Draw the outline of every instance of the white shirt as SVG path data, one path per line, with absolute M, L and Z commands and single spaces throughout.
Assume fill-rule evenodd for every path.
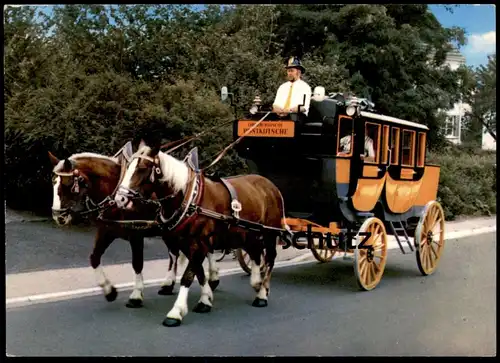
M 367 136 L 365 136 L 365 146 L 364 144 L 365 152 L 365 156 L 371 157 L 375 158 L 375 153 L 373 145 L 373 142 L 371 138 Z M 341 138 L 340 142 L 341 152 L 350 152 L 351 148 L 351 135 L 344 136 L 346 137 Z
M 312 91 L 310 86 L 304 81 L 299 79 L 299 80 L 293 82 L 293 88 L 289 108 L 297 107 L 304 102 L 304 106 L 301 107 L 302 112 L 306 115 L 308 115 Z M 279 87 L 273 104 L 279 107 L 284 108 L 286 103 L 292 82 L 288 81 Z M 304 100 L 304 95 L 306 96 L 305 101 Z

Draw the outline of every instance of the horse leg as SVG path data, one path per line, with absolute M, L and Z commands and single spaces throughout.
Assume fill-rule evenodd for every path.
M 215 290 L 218 286 L 220 282 L 219 277 L 219 269 L 216 264 L 215 258 L 213 253 L 209 253 L 207 254 L 209 269 L 209 279 L 208 283 L 210 287 L 211 291 L 215 291 Z
M 211 311 L 213 299 L 213 291 L 211 287 L 211 282 L 209 278 L 207 281 L 203 267 L 201 266 L 196 273 L 196 276 L 201 287 L 201 295 L 200 299 L 197 304 L 193 310 L 193 312 L 200 313 L 207 313 Z M 217 284 L 220 281 L 216 280 Z
M 261 248 L 259 248 L 259 244 L 261 241 L 253 234 L 247 234 L 246 239 L 246 251 L 250 257 L 251 263 L 251 269 L 250 284 L 255 291 L 259 293 L 262 283 L 262 278 L 260 270 L 261 258 Z
M 132 264 L 135 274 L 135 282 L 134 289 L 129 297 L 126 307 L 131 308 L 138 308 L 143 306 L 143 298 L 144 300 L 143 292 L 144 288 L 143 277 L 142 273 L 144 262 L 144 237 L 140 236 L 132 236 L 129 240 L 132 252 Z
M 168 312 L 166 317 L 163 322 L 163 326 L 173 327 L 181 325 L 182 319 L 188 314 L 188 307 L 187 302 L 189 289 L 194 279 L 195 275 L 198 275 L 200 269 L 203 271 L 203 265 L 202 265 L 204 258 L 203 254 L 200 250 L 196 250 L 189 261 L 185 271 L 181 279 L 181 284 L 177 298 L 172 309 Z
M 176 248 L 167 245 L 165 239 L 164 241 L 167 246 L 169 253 L 169 264 L 165 280 L 158 291 L 158 295 L 173 295 L 173 291 L 175 284 L 176 280 L 178 263 L 179 255 L 179 250 Z
M 270 285 L 271 275 L 274 265 L 277 254 L 276 247 L 276 238 L 272 236 L 265 236 L 264 238 L 266 254 L 265 255 L 265 266 L 266 266 L 263 279 L 256 297 L 251 306 L 258 307 L 263 307 L 267 306 L 268 302 L 268 297 L 270 289 Z M 259 276 L 260 278 L 260 264 L 256 266 L 258 266 Z
M 109 246 L 114 240 L 116 236 L 113 236 L 102 228 L 98 228 L 97 233 L 95 238 L 94 247 L 92 252 L 90 256 L 90 263 L 94 271 L 97 283 L 103 290 L 105 297 L 108 302 L 114 301 L 117 297 L 117 291 L 116 289 L 107 278 L 105 274 L 101 265 L 101 258 L 104 253 Z

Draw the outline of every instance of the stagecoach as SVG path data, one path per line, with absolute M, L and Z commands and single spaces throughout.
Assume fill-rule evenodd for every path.
M 308 115 L 293 113 L 283 116 L 256 107 L 244 117 L 233 121 L 233 132 L 237 153 L 246 160 L 250 171 L 269 178 L 282 191 L 286 213 L 285 220 L 295 234 L 309 231 L 309 235 L 332 236 L 329 244 L 319 238 L 308 238 L 312 254 L 320 262 L 329 262 L 336 253 L 353 256 L 355 276 L 361 289 L 370 290 L 376 287 L 382 278 L 387 259 L 388 236 L 394 236 L 403 254 L 415 252 L 418 268 L 423 275 L 432 274 L 437 268 L 444 246 L 444 214 L 440 203 L 436 200 L 441 167 L 426 162 L 426 142 L 429 129 L 424 125 L 380 114 L 369 100 L 334 94 L 329 97 L 311 100 Z M 224 102 L 230 95 L 225 86 L 220 93 Z M 304 248 L 305 243 L 293 243 L 294 247 Z M 240 262 L 243 266 L 242 253 L 239 249 Z
M 103 224 L 97 234 L 91 261 L 99 283 L 109 301 L 116 299 L 116 291 L 99 267 L 100 257 L 113 238 L 120 236 L 130 239 L 133 251 L 133 263 L 136 274 L 135 286 L 127 307 L 142 307 L 143 235 L 134 230 L 157 228 L 169 249 L 170 263 L 166 279 L 159 293 L 171 294 L 175 283 L 177 258 L 181 251 L 189 260 L 181 280 L 181 287 L 175 303 L 162 324 L 177 327 L 187 313 L 187 294 L 195 276 L 202 287 L 201 298 L 193 311 L 209 312 L 212 306 L 213 290 L 218 286 L 219 278 L 212 256 L 214 250 L 236 249 L 241 266 L 251 274 L 250 284 L 257 294 L 251 306 L 266 307 L 278 240 L 285 248 L 310 248 L 315 258 L 322 262 L 331 261 L 336 253 L 353 254 L 355 277 L 361 289 L 372 290 L 380 283 L 387 262 L 388 236 L 393 234 L 403 254 L 407 252 L 404 243 L 416 254 L 417 266 L 423 275 L 432 274 L 437 268 L 444 246 L 444 212 L 437 200 L 440 167 L 426 162 L 426 142 L 429 129 L 425 125 L 383 115 L 368 100 L 335 95 L 312 99 L 308 112 L 282 115 L 252 107 L 249 114 L 233 121 L 234 140 L 207 167 L 199 168 L 196 147 L 182 161 L 168 154 L 175 149 L 201 136 L 196 134 L 165 152 L 160 152 L 161 147 L 141 141 L 137 152 L 122 161 L 96 154 L 83 153 L 64 160 L 51 157 L 56 175 L 54 189 L 66 202 L 57 201 L 54 216 L 75 211 L 75 206 L 85 210 L 82 202 L 90 198 L 92 185 L 102 201 L 92 209 L 101 211 L 99 217 Z M 247 161 L 251 174 L 224 177 L 206 174 L 206 170 L 217 163 L 231 147 Z M 155 205 L 155 220 L 135 220 L 148 216 L 140 210 L 142 203 Z M 244 259 L 244 251 L 249 253 L 254 264 L 250 268 Z M 207 279 L 202 264 L 208 256 L 209 272 Z M 102 213 L 108 209 L 115 214 L 112 221 Z M 221 96 L 224 102 L 228 95 L 224 86 Z

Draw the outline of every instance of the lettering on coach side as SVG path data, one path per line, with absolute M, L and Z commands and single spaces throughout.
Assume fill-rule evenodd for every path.
M 348 232 L 339 234 L 340 239 L 344 240 L 345 244 L 340 241 L 338 244 L 333 235 L 329 231 L 325 234 L 318 232 L 312 232 L 311 225 L 307 225 L 307 231 L 294 232 L 290 239 L 286 238 L 283 241 L 285 245 L 281 248 L 286 249 L 292 246 L 301 250 L 306 248 L 311 249 L 316 248 L 314 244 L 314 238 L 318 238 L 318 248 L 322 250 L 325 246 L 329 249 L 331 249 L 339 247 L 349 249 L 354 249 L 357 247 L 352 244 L 352 239 L 358 236 L 363 237 L 357 245 L 359 249 L 368 249 L 372 246 L 365 246 L 365 244 L 371 236 L 371 232 Z M 307 245 L 297 243 L 299 238 L 307 238 Z

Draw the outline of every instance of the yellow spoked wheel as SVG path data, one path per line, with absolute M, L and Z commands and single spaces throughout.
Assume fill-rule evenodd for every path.
M 366 220 L 362 225 L 355 240 L 354 259 L 354 268 L 358 286 L 362 289 L 368 291 L 374 289 L 379 283 L 383 275 L 387 259 L 387 235 L 385 227 L 382 221 L 374 216 Z M 369 232 L 372 234 L 368 237 L 359 233 Z M 366 239 L 363 246 L 359 247 L 359 244 Z
M 246 273 L 250 275 L 251 273 L 251 259 L 248 253 L 241 248 L 236 249 L 236 255 L 239 263 L 241 267 Z M 261 274 L 265 272 L 265 254 L 264 252 L 261 256 L 260 270 Z
M 336 252 L 336 250 L 329 249 L 326 247 L 326 243 L 323 244 L 325 244 L 325 248 L 324 249 L 320 249 L 312 248 L 311 251 L 313 255 L 319 262 L 324 263 L 331 261 Z
M 441 205 L 436 201 L 432 201 L 427 204 L 416 228 L 414 241 L 416 252 L 417 265 L 421 273 L 425 276 L 432 274 L 437 268 L 439 261 L 441 257 L 445 242 L 444 236 L 445 226 L 445 221 L 444 212 Z

